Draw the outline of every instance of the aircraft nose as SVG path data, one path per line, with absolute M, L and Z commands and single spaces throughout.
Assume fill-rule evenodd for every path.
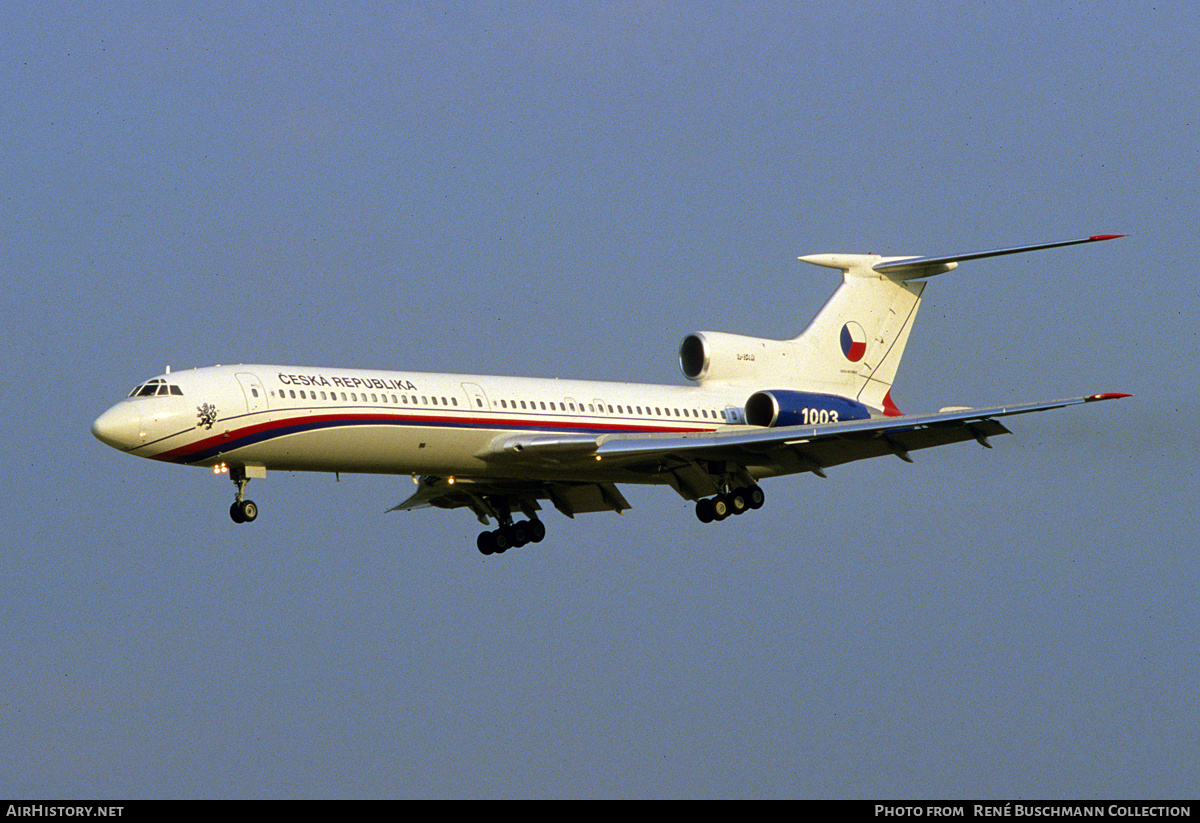
M 120 404 L 109 409 L 92 423 L 92 432 L 95 437 L 106 444 L 115 448 L 125 450 L 133 448 L 141 443 L 141 417 L 126 405 Z

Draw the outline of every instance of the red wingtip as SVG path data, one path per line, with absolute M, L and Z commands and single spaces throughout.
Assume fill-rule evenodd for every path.
M 1131 394 L 1111 392 L 1112 393 L 1103 393 L 1091 395 L 1086 398 L 1086 402 L 1091 402 L 1103 400 L 1124 398 L 1133 396 Z
M 1095 235 L 1088 238 L 1089 241 L 1100 241 L 1121 238 L 1127 236 L 1120 234 L 1105 234 L 1101 235 Z

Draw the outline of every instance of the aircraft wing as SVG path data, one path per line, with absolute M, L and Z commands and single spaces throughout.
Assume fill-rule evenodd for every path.
M 1122 394 L 1101 394 L 1084 397 L 983 409 L 953 409 L 931 414 L 876 418 L 826 425 L 727 430 L 698 434 L 663 436 L 618 435 L 600 439 L 595 452 L 596 458 L 630 468 L 671 470 L 672 464 L 705 461 L 723 461 L 745 467 L 772 466 L 783 468 L 785 473 L 807 471 L 823 475 L 825 467 L 890 454 L 909 461 L 909 451 L 975 439 L 988 447 L 987 437 L 1009 432 L 996 418 L 1127 396 Z
M 708 463 L 726 464 L 728 470 L 761 476 L 809 471 L 824 477 L 826 467 L 889 454 L 910 461 L 909 451 L 971 440 L 991 448 L 986 438 L 1010 432 L 997 418 L 1128 396 L 1113 393 L 1035 403 L 979 409 L 956 408 L 930 414 L 878 418 L 815 426 L 728 429 L 694 434 L 514 435 L 497 441 L 483 457 L 496 466 L 511 470 L 514 477 L 536 478 L 539 467 L 586 461 L 601 461 L 621 469 L 651 475 L 672 486 L 687 500 L 717 493 Z M 506 500 L 530 517 L 540 508 L 538 500 L 549 500 L 566 515 L 595 511 L 622 511 L 631 507 L 613 483 L 579 483 L 531 479 L 449 478 L 423 477 L 414 495 L 391 510 L 407 510 L 428 506 L 445 508 L 470 507 L 483 523 L 497 514 L 493 507 L 495 500 Z

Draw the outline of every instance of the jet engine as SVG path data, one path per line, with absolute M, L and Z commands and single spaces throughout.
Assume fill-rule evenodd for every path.
M 768 390 L 756 392 L 748 398 L 745 406 L 746 420 L 748 424 L 766 427 L 829 424 L 871 418 L 871 413 L 868 407 L 856 401 L 834 395 L 786 390 Z
M 798 367 L 799 360 L 794 342 L 771 340 L 725 333 L 705 331 L 690 334 L 682 341 L 679 352 L 680 367 L 684 377 L 701 384 L 708 382 L 745 382 L 753 380 L 761 385 L 763 378 L 772 375 L 788 375 Z

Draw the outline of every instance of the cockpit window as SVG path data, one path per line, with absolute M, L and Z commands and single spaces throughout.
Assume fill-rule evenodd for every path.
M 143 397 L 169 395 L 179 396 L 183 396 L 183 392 L 179 386 L 173 384 L 169 384 L 164 380 L 160 378 L 156 378 L 136 387 L 129 393 L 128 397 Z

